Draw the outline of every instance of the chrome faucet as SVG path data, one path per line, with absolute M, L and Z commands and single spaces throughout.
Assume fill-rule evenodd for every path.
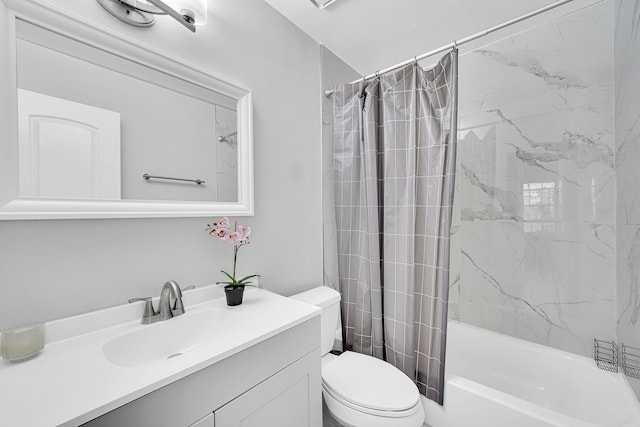
M 130 299 L 129 303 L 140 301 L 145 301 L 145 307 L 143 316 L 141 322 L 143 324 L 149 324 L 170 319 L 185 313 L 182 297 L 182 291 L 176 281 L 168 281 L 163 285 L 160 296 L 157 313 L 154 309 L 151 297 Z M 196 286 L 188 286 L 184 290 L 192 289 Z M 171 307 L 171 300 L 172 296 L 174 299 L 173 307 Z
M 163 321 L 182 314 L 184 313 L 184 309 L 182 301 L 182 293 L 178 284 L 174 281 L 169 281 L 164 284 L 160 295 L 160 299 L 158 307 L 158 312 L 159 320 Z M 172 295 L 175 300 L 175 310 L 171 308 L 170 302 Z

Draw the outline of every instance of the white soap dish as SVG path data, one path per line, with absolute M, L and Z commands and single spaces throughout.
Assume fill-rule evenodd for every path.
M 45 328 L 44 323 L 37 323 L 4 331 L 0 335 L 1 340 L 0 353 L 5 360 L 12 362 L 22 361 L 33 357 L 39 353 L 44 347 L 45 335 Z

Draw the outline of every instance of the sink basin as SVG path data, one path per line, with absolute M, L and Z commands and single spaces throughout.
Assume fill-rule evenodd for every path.
M 184 314 L 165 321 L 160 321 L 150 325 L 141 325 L 138 330 L 116 337 L 104 344 L 103 353 L 110 362 L 120 366 L 130 367 L 179 357 L 190 352 L 194 352 L 200 347 L 205 346 L 209 347 L 233 339 L 243 327 L 243 320 L 238 314 L 225 309 L 209 309 L 192 313 L 188 312 Z

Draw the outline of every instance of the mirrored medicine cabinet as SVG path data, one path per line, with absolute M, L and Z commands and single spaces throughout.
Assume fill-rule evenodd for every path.
M 4 0 L 10 9 L 13 22 L 8 36 L 13 48 L 8 62 L 13 71 L 11 108 L 13 127 L 9 142 L 13 172 L 0 197 L 0 219 L 138 218 L 145 217 L 178 217 L 253 214 L 252 104 L 250 91 L 215 77 L 205 71 L 96 26 L 43 6 L 37 1 Z

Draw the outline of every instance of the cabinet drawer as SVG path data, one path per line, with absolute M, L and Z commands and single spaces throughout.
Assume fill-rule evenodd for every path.
M 287 427 L 321 427 L 321 404 L 320 373 L 316 365 L 320 357 L 320 349 L 306 356 L 244 393 L 215 412 L 216 426 L 221 427 L 266 427 L 270 426 Z

